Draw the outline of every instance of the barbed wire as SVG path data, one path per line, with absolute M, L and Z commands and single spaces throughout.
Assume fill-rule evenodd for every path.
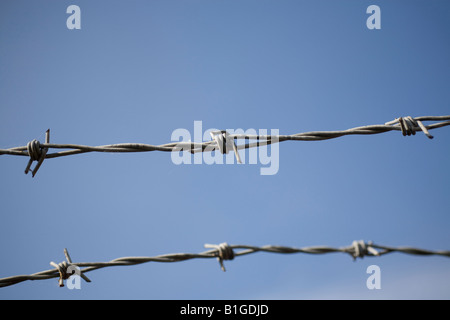
M 317 131 L 293 134 L 294 135 L 261 135 L 239 134 L 229 134 L 226 130 L 212 131 L 211 133 L 212 140 L 204 142 L 175 142 L 159 145 L 155 145 L 136 143 L 126 143 L 97 146 L 90 146 L 74 144 L 56 144 L 50 143 L 50 129 L 47 129 L 45 143 L 41 143 L 36 140 L 31 141 L 25 146 L 15 147 L 7 149 L 0 149 L 0 155 L 6 155 L 25 156 L 30 158 L 25 171 L 25 175 L 30 171 L 33 161 L 38 161 L 35 167 L 32 171 L 33 178 L 45 159 L 47 159 L 91 152 L 112 152 L 119 153 L 159 151 L 166 152 L 174 152 L 187 151 L 193 153 L 213 151 L 218 149 L 223 154 L 233 150 L 238 161 L 241 162 L 239 155 L 239 150 L 257 147 L 285 141 L 315 141 L 326 140 L 341 137 L 347 135 L 366 135 L 377 134 L 395 130 L 401 131 L 404 136 L 415 135 L 417 131 L 422 131 L 428 138 L 432 139 L 434 137 L 428 131 L 450 125 L 450 115 L 446 116 L 425 116 L 413 118 L 409 116 L 397 118 L 384 124 L 363 126 L 353 128 L 341 131 Z M 242 140 L 258 140 L 257 142 L 247 143 L 236 145 L 235 140 Z M 422 121 L 442 121 L 425 126 Z M 47 153 L 51 149 L 70 149 L 53 153 Z
M 324 246 L 315 246 L 300 248 L 268 245 L 260 247 L 247 245 L 230 245 L 226 243 L 222 243 L 218 245 L 210 244 L 205 244 L 205 248 L 212 248 L 210 250 L 199 253 L 179 253 L 167 254 L 150 257 L 124 257 L 105 262 L 86 262 L 74 263 L 69 255 L 67 249 L 64 249 L 66 260 L 58 264 L 54 262 L 49 263 L 55 268 L 29 275 L 20 275 L 8 277 L 0 279 L 0 287 L 5 287 L 17 284 L 24 281 L 31 280 L 42 280 L 54 278 L 59 278 L 59 286 L 64 287 L 64 280 L 69 279 L 73 274 L 78 275 L 88 282 L 92 282 L 85 274 L 89 272 L 103 268 L 117 266 L 129 266 L 152 262 L 179 262 L 194 259 L 217 258 L 223 271 L 225 271 L 223 260 L 232 260 L 236 257 L 242 256 L 258 252 L 263 252 L 283 254 L 293 254 L 297 253 L 314 254 L 341 253 L 349 254 L 354 260 L 368 256 L 380 256 L 394 252 L 400 252 L 405 254 L 427 256 L 434 255 L 450 257 L 450 251 L 433 251 L 408 247 L 393 247 L 378 245 L 371 242 L 366 242 L 361 240 L 353 242 L 350 246 L 339 248 L 335 248 Z

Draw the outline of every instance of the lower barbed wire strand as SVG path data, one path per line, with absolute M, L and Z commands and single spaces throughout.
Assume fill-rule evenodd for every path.
M 65 250 L 67 261 L 59 264 L 51 263 L 51 264 L 59 267 L 29 275 L 20 275 L 3 278 L 0 279 L 0 287 L 5 287 L 17 284 L 24 281 L 33 280 L 44 280 L 54 278 L 60 278 L 60 283 L 68 277 L 66 268 L 73 266 L 80 268 L 80 274 L 87 282 L 91 281 L 83 274 L 96 270 L 108 267 L 119 266 L 129 266 L 152 262 L 159 262 L 163 263 L 174 262 L 179 262 L 194 259 L 201 259 L 218 258 L 224 272 L 223 260 L 231 260 L 237 257 L 259 252 L 263 252 L 281 254 L 294 254 L 298 253 L 311 254 L 345 253 L 351 255 L 353 259 L 360 258 L 367 256 L 381 256 L 388 253 L 397 252 L 413 255 L 425 256 L 436 255 L 446 257 L 450 257 L 450 251 L 434 251 L 408 247 L 389 247 L 361 241 L 354 241 L 350 246 L 338 248 L 323 246 L 313 246 L 300 248 L 281 246 L 268 245 L 259 247 L 247 245 L 228 245 L 226 242 L 219 245 L 204 245 L 209 248 L 215 248 L 199 253 L 181 253 L 167 254 L 150 257 L 125 257 L 119 258 L 106 262 L 89 262 L 73 263 L 70 258 L 66 248 Z M 61 274 L 64 274 L 64 279 L 61 279 Z

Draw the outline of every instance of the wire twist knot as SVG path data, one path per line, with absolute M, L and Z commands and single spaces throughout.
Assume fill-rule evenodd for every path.
M 206 249 L 207 248 L 213 248 L 217 250 L 216 254 L 222 270 L 225 272 L 226 270 L 223 263 L 223 260 L 233 260 L 235 256 L 234 252 L 230 245 L 229 245 L 225 242 L 218 245 L 210 244 L 205 244 Z
M 31 160 L 36 161 L 37 161 L 41 158 L 42 152 L 42 148 L 39 141 L 35 139 L 27 143 L 27 150 Z
M 372 247 L 372 242 L 365 243 L 362 239 L 358 241 L 353 241 L 353 242 L 350 248 L 350 253 L 355 261 L 358 258 L 362 258 L 365 256 L 379 256 L 380 254 L 379 252 Z
M 359 258 L 363 258 L 364 256 L 368 254 L 368 252 L 366 244 L 364 241 L 360 240 L 361 241 L 353 241 L 352 246 L 353 250 L 352 255 L 355 260 L 359 257 Z
M 50 264 L 51 265 L 56 268 L 59 273 L 60 277 L 59 278 L 59 285 L 60 287 L 64 287 L 64 280 L 66 280 L 70 278 L 74 273 L 78 275 L 82 278 L 87 282 L 91 282 L 91 280 L 80 271 L 76 271 L 79 270 L 76 265 L 71 263 L 73 262 L 72 261 L 67 249 L 64 249 L 64 253 L 67 261 L 64 261 L 58 264 L 54 263 L 56 262 L 51 261 Z
M 230 150 L 233 150 L 235 154 L 236 158 L 239 163 L 242 163 L 234 138 L 230 137 L 229 133 L 224 130 L 220 130 L 222 131 L 214 131 L 210 132 L 210 134 L 213 140 L 215 140 L 217 146 L 219 150 L 222 154 L 228 154 Z
M 429 132 L 425 125 L 419 120 L 414 119 L 410 116 L 405 116 L 407 117 L 401 117 L 391 122 L 386 123 L 391 124 L 397 122 L 399 123 L 401 131 L 403 135 L 404 136 L 408 136 L 415 135 L 417 130 L 418 131 L 423 131 L 426 136 L 430 139 L 433 139 L 433 137 Z
M 408 116 L 406 117 L 400 117 L 398 120 L 400 124 L 401 129 L 403 136 L 409 135 L 407 136 L 415 135 L 416 128 L 418 128 L 418 124 L 417 123 L 412 117 Z
M 60 287 L 64 287 L 64 280 L 68 279 L 72 274 L 68 274 L 67 270 L 70 264 L 65 261 L 61 262 L 62 263 L 57 264 L 53 262 L 50 262 L 51 265 L 55 267 L 58 271 L 60 275 L 59 280 L 59 285 Z
M 26 173 L 27 175 L 30 170 L 33 161 L 37 161 L 38 162 L 35 167 L 32 171 L 32 176 L 34 177 L 37 172 L 45 159 L 48 151 L 48 148 L 43 147 L 38 140 L 35 139 L 27 143 L 27 149 L 30 159 L 25 170 L 25 175 Z M 49 143 L 50 136 L 50 132 L 49 128 L 46 132 L 46 143 Z

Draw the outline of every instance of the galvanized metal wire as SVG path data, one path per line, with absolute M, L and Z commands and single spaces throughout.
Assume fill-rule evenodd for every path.
M 149 257 L 125 257 L 119 258 L 106 262 L 82 262 L 76 263 L 72 261 L 68 253 L 67 249 L 64 249 L 66 260 L 58 264 L 51 262 L 49 263 L 55 268 L 28 275 L 20 275 L 8 277 L 0 279 L 0 287 L 5 287 L 17 284 L 24 281 L 31 280 L 42 280 L 54 278 L 59 278 L 59 286 L 64 287 L 64 280 L 66 280 L 75 273 L 80 276 L 87 282 L 92 282 L 85 274 L 89 272 L 103 268 L 117 266 L 129 266 L 152 262 L 179 262 L 194 259 L 216 258 L 219 260 L 222 270 L 225 271 L 223 260 L 233 260 L 234 258 L 258 252 L 264 252 L 282 254 L 293 254 L 297 253 L 312 254 L 344 253 L 350 255 L 353 259 L 362 258 L 366 256 L 381 256 L 389 253 L 396 252 L 412 255 L 428 256 L 433 255 L 450 257 L 450 251 L 432 251 L 423 249 L 407 247 L 394 247 L 379 245 L 361 240 L 355 241 L 349 246 L 340 248 L 336 248 L 324 246 L 315 246 L 299 248 L 291 247 L 267 245 L 262 247 L 246 245 L 230 245 L 226 243 L 222 243 L 218 245 L 205 244 L 205 247 L 212 249 L 199 253 L 179 253 L 167 254 Z
M 6 149 L 0 149 L 0 155 L 12 155 L 29 157 L 29 161 L 25 170 L 26 175 L 30 170 L 33 162 L 37 160 L 37 164 L 32 171 L 33 178 L 45 159 L 54 158 L 90 152 L 143 152 L 158 151 L 171 152 L 188 151 L 192 153 L 211 151 L 218 149 L 223 153 L 228 153 L 227 148 L 231 145 L 239 161 L 238 150 L 257 147 L 285 141 L 316 141 L 332 139 L 348 135 L 362 135 L 377 134 L 395 130 L 401 131 L 404 136 L 414 135 L 421 130 L 429 139 L 434 138 L 428 131 L 450 125 L 450 116 L 428 116 L 412 118 L 408 116 L 398 118 L 381 125 L 373 125 L 357 127 L 341 131 L 318 131 L 286 135 L 263 135 L 229 134 L 223 130 L 212 134 L 213 140 L 199 143 L 195 142 L 176 142 L 160 145 L 154 145 L 133 143 L 115 144 L 99 146 L 90 146 L 71 144 L 50 144 L 50 130 L 47 130 L 45 144 L 35 140 L 31 141 L 25 146 Z M 178 262 L 192 259 L 217 258 L 223 271 L 225 271 L 223 260 L 231 260 L 237 257 L 258 252 L 266 252 L 283 254 L 304 253 L 310 254 L 345 253 L 349 254 L 355 259 L 367 256 L 381 256 L 388 253 L 397 252 L 414 255 L 436 255 L 450 257 L 450 251 L 435 251 L 406 247 L 392 247 L 376 245 L 371 242 L 355 241 L 349 247 L 337 248 L 321 246 L 298 248 L 270 245 L 261 247 L 245 245 L 229 245 L 225 243 L 217 245 L 204 245 L 211 250 L 198 253 L 182 253 L 168 254 L 150 257 L 124 257 L 105 262 L 89 262 L 73 263 L 67 249 L 63 250 L 67 260 L 58 264 L 54 262 L 49 263 L 55 268 L 28 275 L 21 275 L 8 277 L 0 279 L 0 287 L 5 287 L 29 280 L 42 280 L 54 278 L 59 278 L 59 285 L 64 287 L 64 280 L 68 279 L 74 272 L 80 275 L 85 281 L 90 282 L 85 274 L 98 269 L 115 266 L 128 266 L 151 262 Z M 254 143 L 247 143 L 236 146 L 234 139 L 259 140 Z M 53 153 L 47 153 L 51 149 L 70 149 Z M 426 126 L 422 121 L 441 121 Z
M 31 165 L 34 160 L 38 163 L 32 171 L 33 178 L 44 160 L 59 157 L 92 152 L 109 152 L 120 153 L 161 151 L 166 152 L 174 152 L 187 151 L 193 153 L 213 151 L 217 149 L 224 153 L 228 153 L 229 145 L 232 146 L 239 163 L 240 161 L 238 150 L 253 148 L 257 147 L 285 141 L 318 141 L 332 139 L 348 135 L 365 135 L 378 134 L 390 131 L 401 131 L 404 136 L 408 136 L 415 135 L 417 131 L 422 131 L 428 138 L 432 139 L 434 137 L 428 131 L 450 125 L 450 115 L 443 116 L 401 117 L 383 124 L 375 125 L 362 126 L 340 131 L 317 131 L 293 134 L 291 135 L 264 135 L 230 134 L 224 130 L 214 133 L 212 141 L 200 142 L 175 142 L 159 145 L 155 145 L 136 143 L 129 143 L 113 144 L 98 146 L 90 146 L 74 144 L 58 144 L 50 143 L 50 130 L 47 130 L 45 143 L 41 143 L 36 140 L 31 141 L 25 146 L 16 147 L 8 149 L 0 149 L 0 155 L 6 155 L 25 156 L 30 158 L 25 171 L 26 175 L 31 169 Z M 257 142 L 247 143 L 236 145 L 233 141 L 242 139 L 245 140 L 257 140 Z M 63 151 L 48 153 L 49 149 L 69 149 Z M 441 121 L 427 125 L 422 124 L 425 121 Z

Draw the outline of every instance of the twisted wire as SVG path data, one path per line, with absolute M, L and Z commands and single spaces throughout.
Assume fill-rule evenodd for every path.
M 413 118 L 409 116 L 398 118 L 385 124 L 362 126 L 340 131 L 317 131 L 293 134 L 291 135 L 260 135 L 238 134 L 228 134 L 225 130 L 220 131 L 224 137 L 217 136 L 216 131 L 211 141 L 199 142 L 175 142 L 159 145 L 154 145 L 138 143 L 129 143 L 113 144 L 98 146 L 90 146 L 74 144 L 54 144 L 49 142 L 49 130 L 47 130 L 46 143 L 41 143 L 36 140 L 31 141 L 26 146 L 16 147 L 8 149 L 0 149 L 0 155 L 6 155 L 25 156 L 30 158 L 26 171 L 27 174 L 33 161 L 38 161 L 38 163 L 33 171 L 33 177 L 42 163 L 44 159 L 48 159 L 91 152 L 111 152 L 118 153 L 159 151 L 164 152 L 174 152 L 187 151 L 193 153 L 212 151 L 218 149 L 223 153 L 228 153 L 228 150 L 221 145 L 224 141 L 235 140 L 259 140 L 256 142 L 249 142 L 238 145 L 232 144 L 239 163 L 240 161 L 238 151 L 239 150 L 257 147 L 285 141 L 318 141 L 332 139 L 348 135 L 365 135 L 378 134 L 390 131 L 401 131 L 404 136 L 415 135 L 417 131 L 422 131 L 428 138 L 432 139 L 434 137 L 428 131 L 450 125 L 450 115 L 445 116 L 425 116 Z M 50 149 L 69 149 L 67 150 L 51 153 L 46 153 Z M 440 121 L 440 122 L 424 125 L 422 121 Z
M 179 262 L 194 259 L 216 258 L 219 260 L 222 270 L 225 271 L 223 264 L 223 260 L 231 260 L 238 257 L 259 252 L 264 252 L 282 254 L 293 254 L 297 253 L 312 254 L 345 253 L 350 255 L 353 259 L 362 258 L 366 256 L 381 256 L 389 253 L 396 252 L 412 255 L 429 256 L 434 255 L 446 257 L 450 257 L 450 251 L 446 250 L 438 251 L 434 251 L 417 248 L 405 247 L 392 247 L 361 241 L 354 241 L 350 246 L 338 248 L 323 246 L 315 246 L 299 248 L 291 247 L 268 245 L 262 247 L 246 245 L 230 245 L 226 243 L 222 243 L 218 245 L 210 244 L 205 244 L 205 248 L 213 248 L 210 250 L 199 253 L 179 253 L 167 254 L 150 257 L 125 257 L 119 258 L 106 262 L 87 262 L 73 263 L 70 258 L 67 249 L 64 249 L 67 261 L 57 264 L 53 262 L 49 263 L 55 268 L 28 275 L 20 275 L 3 278 L 0 279 L 0 287 L 5 287 L 17 284 L 24 281 L 31 280 L 42 280 L 54 278 L 59 278 L 59 287 L 64 286 L 64 280 L 68 279 L 71 275 L 68 271 L 69 266 L 74 266 L 80 269 L 78 273 L 85 281 L 91 282 L 85 275 L 85 273 L 103 268 L 117 266 L 129 266 L 152 262 Z

